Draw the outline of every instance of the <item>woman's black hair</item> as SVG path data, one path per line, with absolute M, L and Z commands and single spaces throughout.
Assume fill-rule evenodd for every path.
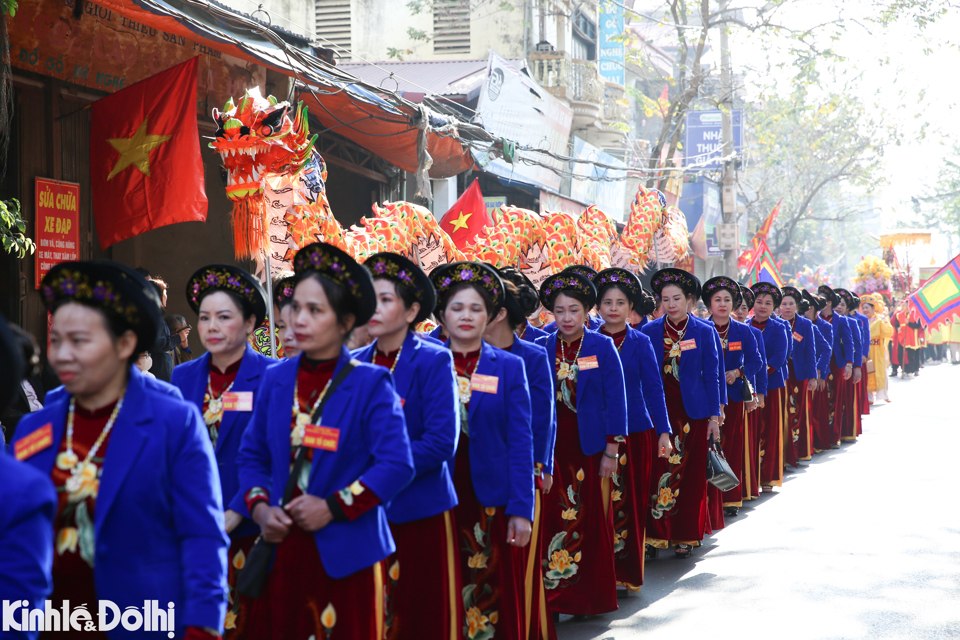
M 359 314 L 359 310 L 355 298 L 347 293 L 342 287 L 315 271 L 310 270 L 304 272 L 297 284 L 312 278 L 322 286 L 325 295 L 335 313 L 337 321 L 341 328 L 347 330 L 343 337 L 344 344 L 349 338 L 356 326 L 347 328 L 346 316 L 351 315 L 356 319 Z
M 383 277 L 374 277 L 374 283 L 378 280 L 384 280 L 393 284 L 396 295 L 400 298 L 403 303 L 405 310 L 410 310 L 413 304 L 419 302 L 414 293 L 410 288 L 400 286 L 399 282 L 391 278 Z M 411 331 L 415 330 L 417 322 L 410 322 L 407 328 Z
M 63 298 L 56 301 L 52 306 L 50 311 L 51 315 L 55 314 L 57 310 L 66 304 L 71 303 L 79 304 L 95 311 L 104 319 L 104 323 L 113 342 L 116 343 L 121 336 L 128 331 L 136 332 L 135 328 L 129 323 L 118 316 L 106 313 L 99 307 L 88 304 L 81 300 L 67 298 Z M 134 364 L 140 356 L 136 349 L 127 360 L 128 366 Z
M 597 307 L 599 308 L 602 302 L 605 293 L 611 289 L 617 289 L 623 293 L 629 304 L 632 311 L 637 306 L 631 292 L 627 288 L 626 286 L 619 283 L 614 283 L 603 287 L 598 293 Z M 569 296 L 569 292 L 566 292 Z
M 573 298 L 579 301 L 583 305 L 585 314 L 589 312 L 591 307 L 589 305 L 589 298 L 587 294 L 571 288 L 572 289 L 566 289 L 556 294 L 556 295 L 553 299 L 553 306 L 550 310 L 552 313 L 556 303 L 556 299 L 561 295 Z
M 517 293 L 514 294 L 521 308 L 526 315 L 528 317 L 535 313 L 541 305 L 537 290 L 532 286 L 528 279 L 523 276 L 520 272 L 513 268 L 505 268 L 500 270 L 501 276 L 505 283 L 509 280 L 517 289 Z
M 19 326 L 13 323 L 8 323 L 9 328 L 20 347 L 22 351 L 25 368 L 23 375 L 24 379 L 40 374 L 42 369 L 40 348 L 34 336 L 23 329 Z
M 523 304 L 520 300 L 522 289 L 513 282 L 504 278 L 504 286 L 507 294 L 512 296 L 518 303 L 519 308 L 511 304 L 504 305 L 507 311 L 507 315 L 506 319 L 511 331 L 515 331 L 519 327 L 527 322 L 527 317 L 525 314 Z
M 486 311 L 489 317 L 494 306 L 494 302 L 490 293 L 485 289 L 471 282 L 461 282 L 454 285 L 443 295 L 438 298 L 437 311 L 444 312 L 449 301 L 453 297 L 460 291 L 469 288 L 473 289 L 480 295 L 483 300 Z
M 217 289 L 209 289 L 202 294 L 198 300 L 198 309 L 205 297 L 215 292 L 220 292 L 224 293 L 229 297 L 241 314 L 244 321 L 256 316 L 256 311 L 251 304 L 232 291 L 225 289 L 215 288 Z

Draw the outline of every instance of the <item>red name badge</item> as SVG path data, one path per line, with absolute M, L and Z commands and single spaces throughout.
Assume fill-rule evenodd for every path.
M 222 395 L 223 407 L 223 411 L 233 411 L 248 412 L 253 410 L 253 391 L 242 391 L 240 392 L 227 392 Z
M 474 373 L 471 379 L 471 390 L 485 393 L 496 394 L 497 392 L 499 380 L 497 376 L 492 376 Z
M 690 339 L 682 341 L 679 343 L 681 351 L 685 351 L 697 348 L 695 339 Z
M 585 370 L 595 369 L 599 367 L 597 356 L 593 355 L 594 356 L 590 356 L 579 358 L 577 362 L 578 366 L 578 369 L 582 371 Z
M 22 461 L 47 448 L 52 445 L 52 423 L 47 423 L 41 427 L 15 443 L 14 450 L 16 460 Z
M 803 336 L 796 332 L 793 332 L 793 338 L 798 341 L 802 341 L 803 337 Z
M 728 350 L 731 351 L 741 351 L 742 349 L 742 343 L 740 342 L 729 342 L 728 345 Z
M 320 426 L 318 425 L 306 424 L 303 440 L 303 445 L 311 448 L 324 450 L 334 452 L 338 450 L 340 431 L 339 429 Z

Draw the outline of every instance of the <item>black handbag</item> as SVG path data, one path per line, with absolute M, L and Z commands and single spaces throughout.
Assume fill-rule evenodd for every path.
M 257 539 L 247 556 L 244 566 L 237 574 L 237 590 L 240 595 L 251 598 L 258 598 L 263 592 L 274 557 L 277 544 L 266 541 L 261 534 Z M 298 450 L 285 489 L 281 506 L 287 503 L 291 498 L 302 469 L 308 447 L 301 445 Z M 330 385 L 325 395 L 311 418 L 312 424 L 317 424 L 327 401 L 342 381 L 356 365 L 356 361 L 351 360 L 348 364 L 344 366 Z
M 754 397 L 754 390 L 753 386 L 749 380 L 744 377 L 743 379 L 742 398 L 744 402 L 749 402 L 753 401 Z
M 711 436 L 708 452 L 707 465 L 707 481 L 722 491 L 729 491 L 739 486 L 740 482 L 725 457 L 719 445 L 718 445 Z

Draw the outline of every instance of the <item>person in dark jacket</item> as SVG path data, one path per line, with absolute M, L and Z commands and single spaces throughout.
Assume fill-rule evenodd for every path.
M 182 342 L 179 334 L 172 334 L 166 322 L 159 322 L 157 338 L 150 350 L 150 354 L 153 361 L 150 371 L 156 378 L 165 382 L 170 382 L 174 365 L 172 352 Z M 161 302 L 161 306 L 165 310 L 167 303 L 167 285 L 160 277 L 154 277 L 149 280 Z

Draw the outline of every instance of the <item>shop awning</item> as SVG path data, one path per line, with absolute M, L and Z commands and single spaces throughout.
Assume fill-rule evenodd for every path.
M 419 134 L 424 132 L 427 151 L 433 160 L 429 173 L 432 178 L 452 177 L 474 165 L 469 152 L 460 142 L 460 121 L 411 102 L 392 92 L 380 89 L 320 61 L 302 38 L 284 37 L 252 19 L 216 3 L 205 0 L 97 0 L 98 5 L 140 24 L 194 40 L 232 56 L 267 67 L 298 80 L 299 98 L 306 102 L 310 111 L 324 126 L 364 147 L 385 160 L 407 171 L 416 172 L 424 158 L 418 151 Z

